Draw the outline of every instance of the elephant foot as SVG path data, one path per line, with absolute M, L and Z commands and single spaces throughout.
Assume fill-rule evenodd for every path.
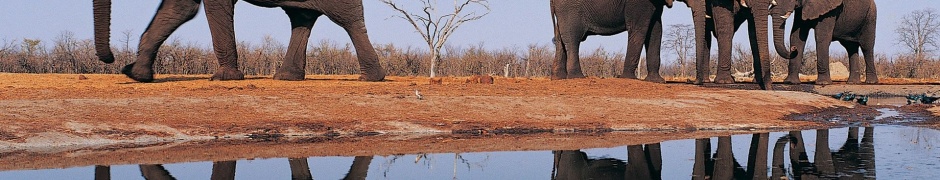
M 802 84 L 798 77 L 792 76 L 788 76 L 784 81 L 785 84 L 796 85 Z
M 728 75 L 724 75 L 720 76 L 717 76 L 715 80 L 715 83 L 718 84 L 731 84 L 735 83 L 734 79 L 732 76 Z
M 280 70 L 276 72 L 273 78 L 273 79 L 277 80 L 292 81 L 300 81 L 305 79 L 305 77 L 304 73 L 299 73 L 280 71 Z
M 878 78 L 866 78 L 865 83 L 868 84 L 878 84 L 879 82 Z
M 632 79 L 638 79 L 638 77 L 634 74 L 636 73 L 626 73 L 622 74 L 616 77 L 619 77 L 617 78 Z
M 847 84 L 861 84 L 861 79 L 858 75 L 852 76 L 850 74 L 850 76 L 847 81 Z
M 693 85 L 703 85 L 705 82 L 706 81 L 702 78 L 696 78 L 694 82 L 693 81 Z
M 359 76 L 358 80 L 360 81 L 375 82 L 384 81 L 386 74 L 384 70 L 380 68 L 367 68 L 362 70 L 363 73 Z
M 236 69 L 227 67 L 220 67 L 220 68 L 210 79 L 211 81 L 220 80 L 218 81 L 237 80 L 243 80 L 245 79 L 244 74 L 240 71 Z
M 145 82 L 145 83 L 154 81 L 154 73 L 152 69 L 145 67 L 137 67 L 134 62 L 123 67 L 121 71 L 124 74 L 128 77 L 136 81 L 141 82 Z
M 552 74 L 554 75 L 551 75 L 550 79 L 553 80 L 562 80 L 567 78 L 566 75 L 558 75 Z
M 645 81 L 657 83 L 666 83 L 666 81 L 660 76 L 655 76 L 649 75 L 643 80 Z
M 816 81 L 815 84 L 818 85 L 828 85 L 832 84 L 832 82 L 831 77 L 827 76 L 818 76 Z
M 578 72 L 576 73 L 569 73 L 567 77 L 569 79 L 577 79 L 583 78 L 587 77 L 582 74 L 583 73 Z

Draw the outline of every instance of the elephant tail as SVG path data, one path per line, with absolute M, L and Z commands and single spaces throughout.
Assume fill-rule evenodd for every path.
M 96 53 L 100 61 L 107 63 L 113 63 L 115 59 L 110 47 L 110 31 L 111 9 L 111 0 L 93 0 L 94 37 Z
M 556 4 L 555 0 L 551 0 L 550 3 L 550 12 L 551 14 L 553 27 L 554 37 L 552 38 L 552 42 L 563 49 L 567 49 L 564 47 L 564 43 L 557 20 L 556 8 Z

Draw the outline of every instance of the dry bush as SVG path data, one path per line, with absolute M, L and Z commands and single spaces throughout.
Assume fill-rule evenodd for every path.
M 113 48 L 117 61 L 111 65 L 99 62 L 94 54 L 94 48 L 91 40 L 76 40 L 71 32 L 64 32 L 49 44 L 34 39 L 4 40 L 0 46 L 0 72 L 29 73 L 119 73 L 120 68 L 136 59 L 136 53 L 129 45 L 130 32 L 125 32 L 123 47 Z M 481 43 L 465 47 L 448 46 L 442 55 L 438 72 L 445 76 L 467 76 L 481 74 L 503 76 L 508 72 L 510 77 L 546 77 L 550 75 L 554 58 L 554 44 L 531 44 L 523 49 L 514 47 L 498 48 L 488 48 Z M 160 47 L 155 64 L 155 72 L 163 74 L 212 74 L 218 65 L 214 52 L 209 46 L 172 39 Z M 308 47 L 306 73 L 311 74 L 357 74 L 359 70 L 357 57 L 351 44 L 341 44 L 331 41 L 321 41 Z M 241 41 L 237 45 L 239 55 L 239 66 L 246 75 L 273 75 L 284 59 L 286 46 L 267 36 L 259 45 Z M 395 76 L 428 76 L 430 64 L 428 51 L 417 48 L 396 46 L 392 44 L 376 44 L 375 48 L 380 62 L 389 74 Z M 907 78 L 940 78 L 940 58 L 933 57 L 921 62 L 914 62 L 912 56 L 907 54 L 890 55 L 876 54 L 876 67 L 880 77 Z M 581 64 L 585 75 L 599 77 L 616 77 L 623 72 L 624 52 L 611 52 L 602 47 L 581 55 Z M 660 73 L 667 78 L 687 78 L 694 75 L 694 63 L 680 64 L 674 59 L 664 59 Z M 750 72 L 754 67 L 749 47 L 736 45 L 733 50 L 732 68 L 739 72 Z M 802 67 L 803 74 L 816 75 L 816 49 L 808 46 Z M 786 76 L 788 60 L 772 54 L 771 59 L 773 76 L 781 78 Z M 830 61 L 847 63 L 847 56 L 843 53 L 836 53 L 830 56 Z M 718 54 L 712 54 L 709 67 L 710 73 L 715 73 Z M 641 58 L 637 77 L 646 76 L 645 59 Z M 912 68 L 916 73 L 910 74 Z

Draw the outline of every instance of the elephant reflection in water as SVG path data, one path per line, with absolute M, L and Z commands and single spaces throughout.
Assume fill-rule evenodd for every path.
M 373 158 L 372 156 L 356 156 L 349 171 L 343 179 L 346 180 L 363 180 L 367 177 L 368 169 Z M 230 180 L 235 178 L 236 161 L 222 161 L 220 162 L 214 162 L 210 179 L 215 180 Z M 172 180 L 176 179 L 160 164 L 148 164 L 146 165 L 139 165 L 143 177 L 148 180 Z M 308 180 L 313 180 L 306 158 L 289 158 L 288 160 L 291 171 L 291 175 L 292 179 L 299 180 L 303 179 Z M 110 179 L 109 167 L 105 166 L 97 166 L 95 172 L 95 179 Z
M 773 170 L 773 177 L 786 178 L 787 173 L 784 164 L 783 149 L 789 142 L 790 152 L 790 159 L 792 166 L 791 173 L 794 179 L 831 179 L 835 178 L 844 179 L 874 179 L 876 174 L 875 167 L 875 157 L 873 143 L 873 127 L 866 127 L 860 144 L 858 137 L 858 127 L 850 128 L 845 142 L 842 147 L 835 152 L 831 152 L 828 141 L 829 135 L 829 130 L 817 130 L 815 158 L 813 162 L 809 162 L 803 143 L 802 134 L 798 131 L 789 132 L 788 136 L 782 137 L 777 141 L 774 149 Z
M 717 150 L 714 156 L 711 155 L 711 139 L 695 139 L 695 155 L 692 179 L 696 180 L 713 179 L 749 179 L 764 180 L 768 179 L 766 166 L 767 162 L 768 143 L 769 133 L 759 133 L 753 134 L 749 151 L 748 165 L 746 170 L 740 165 L 734 157 L 732 151 L 732 145 L 730 136 L 719 137 Z
M 659 143 L 654 144 L 642 145 L 632 145 L 627 147 L 628 160 L 626 164 L 621 160 L 612 158 L 592 159 L 588 158 L 586 154 L 579 150 L 571 150 L 553 151 L 555 164 L 554 168 L 558 170 L 553 172 L 552 177 L 557 180 L 580 179 L 661 179 L 662 161 L 662 156 Z

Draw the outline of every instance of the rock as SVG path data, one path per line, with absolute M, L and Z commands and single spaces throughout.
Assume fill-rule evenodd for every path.
M 829 64 L 829 70 L 831 79 L 836 80 L 836 79 L 847 80 L 849 76 L 849 71 L 845 65 L 840 62 L 833 62 Z
M 494 79 L 492 76 L 486 75 L 474 75 L 470 77 L 466 81 L 467 84 L 492 84 L 494 83 Z
M 78 75 L 78 78 L 76 79 L 81 80 L 87 80 L 88 78 L 86 76 L 82 75 Z

